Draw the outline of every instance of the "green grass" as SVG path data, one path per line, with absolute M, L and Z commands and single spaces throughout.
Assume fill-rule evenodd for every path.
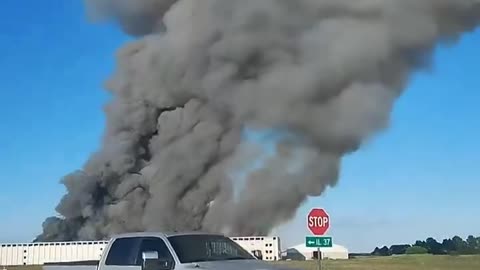
M 361 258 L 341 261 L 322 261 L 323 270 L 480 270 L 480 256 L 441 256 L 421 255 L 415 256 L 384 257 Z M 316 270 L 317 265 L 315 261 L 305 261 L 303 262 L 278 262 L 277 264 L 303 270 Z
M 410 256 L 386 257 L 381 257 L 361 258 L 348 260 L 330 261 L 323 261 L 323 270 L 480 270 L 480 256 L 442 256 L 420 255 L 416 256 L 412 255 Z M 302 270 L 316 270 L 316 261 L 291 262 L 278 262 L 274 264 L 295 268 Z M 41 270 L 41 267 L 33 266 L 27 267 L 8 267 L 7 270 Z

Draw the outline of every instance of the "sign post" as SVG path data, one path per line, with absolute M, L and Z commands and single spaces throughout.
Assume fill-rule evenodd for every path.
M 307 216 L 307 224 L 308 228 L 314 236 L 306 236 L 306 247 L 317 247 L 317 263 L 318 261 L 317 269 L 320 270 L 322 269 L 322 256 L 320 248 L 323 247 L 333 247 L 333 242 L 332 237 L 318 237 L 324 235 L 328 230 L 330 226 L 330 219 L 328 213 L 324 209 L 314 208 L 309 213 Z
M 317 248 L 317 268 L 318 270 L 322 270 L 322 254 L 320 248 Z

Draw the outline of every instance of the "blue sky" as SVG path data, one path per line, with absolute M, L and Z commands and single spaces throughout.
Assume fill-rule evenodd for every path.
M 456 235 L 480 234 L 480 224 L 478 192 L 480 188 L 479 173 L 474 164 L 480 164 L 478 139 L 480 135 L 480 95 L 478 74 L 480 31 L 468 35 L 454 47 L 437 50 L 434 70 L 417 74 L 406 92 L 396 104 L 391 128 L 356 153 L 345 158 L 339 185 L 319 198 L 313 198 L 301 208 L 296 219 L 278 230 L 286 245 L 300 243 L 307 232 L 303 219 L 309 208 L 316 206 L 325 207 L 332 217 L 332 228 L 330 232 L 336 242 L 356 251 L 368 251 L 379 245 L 408 242 L 431 236 L 441 238 Z M 90 153 L 98 147 L 104 124 L 102 106 L 109 97 L 102 89 L 102 84 L 112 70 L 114 63 L 114 51 L 129 38 L 110 25 L 94 25 L 86 22 L 81 1 L 48 0 L 42 1 L 26 1 L 29 5 L 13 0 L 3 0 L 0 16 L 0 72 L 1 76 L 0 95 L 0 183 L 0 241 L 29 241 L 40 231 L 44 217 L 55 214 L 54 208 L 65 190 L 58 182 L 63 175 L 82 166 Z

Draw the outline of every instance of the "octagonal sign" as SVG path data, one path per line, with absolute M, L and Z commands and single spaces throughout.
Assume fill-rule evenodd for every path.
M 328 230 L 330 226 L 330 219 L 328 214 L 324 209 L 314 208 L 309 213 L 307 217 L 307 222 L 309 230 L 311 231 L 313 235 L 324 235 Z

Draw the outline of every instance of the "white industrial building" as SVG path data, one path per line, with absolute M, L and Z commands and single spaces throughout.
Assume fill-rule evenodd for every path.
M 282 253 L 282 257 L 285 259 L 296 260 L 311 260 L 317 258 L 317 248 L 306 247 L 305 244 L 300 244 L 289 248 Z M 349 254 L 348 249 L 340 245 L 335 244 L 329 248 L 320 248 L 321 256 L 322 259 L 329 259 L 336 260 L 345 259 L 349 259 Z
M 80 261 L 95 261 L 100 259 L 104 249 L 107 245 L 109 241 L 80 241 L 78 242 L 63 242 L 41 243 L 10 243 L 0 244 L 0 266 L 42 265 L 46 263 L 52 263 Z M 230 238 L 249 252 L 260 251 L 263 256 L 262 260 L 272 261 L 280 259 L 280 239 L 277 237 L 236 237 Z
M 262 260 L 269 261 L 278 261 L 281 257 L 281 252 L 280 237 L 260 237 L 236 237 L 230 238 L 248 251 L 252 252 L 256 251 L 260 251 L 262 255 Z

